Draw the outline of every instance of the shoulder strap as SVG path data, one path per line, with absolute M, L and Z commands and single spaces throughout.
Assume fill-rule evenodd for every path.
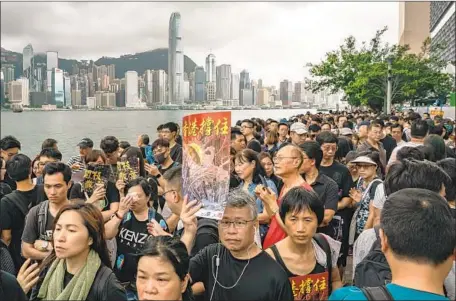
M 386 287 L 387 286 L 381 286 L 379 287 L 370 287 L 360 288 L 360 289 L 366 297 L 367 297 L 368 301 L 377 301 L 386 300 L 390 301 L 394 299 Z
M 317 232 L 314 236 L 314 238 L 319 246 L 325 251 L 327 258 L 327 267 L 329 278 L 328 276 L 329 290 L 329 294 L 331 294 L 332 290 L 332 252 L 329 244 L 325 237 L 321 234 Z
M 27 215 L 28 211 L 27 209 L 22 206 L 20 206 L 19 202 L 16 201 L 12 198 L 19 198 L 23 197 L 21 195 L 17 193 L 17 189 L 9 194 L 5 195 L 2 199 L 2 201 L 11 203 L 14 207 L 15 207 L 25 216 Z
M 46 230 L 45 230 L 47 222 L 47 217 L 49 205 L 49 201 L 47 200 L 39 204 L 38 215 L 38 226 L 40 239 L 43 239 L 46 235 Z
M 100 268 L 100 270 L 97 275 L 94 282 L 96 283 L 96 295 L 98 300 L 106 300 L 106 296 L 105 292 L 106 284 L 109 278 L 112 271 L 107 267 L 103 265 Z

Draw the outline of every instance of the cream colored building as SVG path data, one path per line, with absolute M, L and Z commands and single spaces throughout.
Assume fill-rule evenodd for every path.
M 410 45 L 410 52 L 417 54 L 421 52 L 421 47 L 424 40 L 430 36 L 430 31 L 429 27 L 430 21 L 430 2 L 399 2 L 399 45 Z

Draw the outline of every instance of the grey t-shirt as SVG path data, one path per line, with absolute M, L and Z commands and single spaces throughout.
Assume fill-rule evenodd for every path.
M 23 233 L 22 237 L 22 241 L 33 245 L 36 240 L 40 239 L 39 227 L 38 222 L 38 215 L 41 203 L 31 208 L 27 216 Z M 47 216 L 47 220 L 45 228 L 45 235 L 44 240 L 48 241 L 52 241 L 52 229 L 54 221 L 54 215 L 53 217 L 48 209 Z

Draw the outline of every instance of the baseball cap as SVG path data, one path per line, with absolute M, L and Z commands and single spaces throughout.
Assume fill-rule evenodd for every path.
M 94 144 L 92 140 L 89 138 L 84 138 L 76 145 L 82 148 L 93 148 Z
M 377 166 L 377 165 L 370 157 L 366 156 L 361 156 L 359 157 L 358 157 L 354 160 L 350 162 L 353 163 L 360 163 L 369 164 Z
M 353 135 L 353 131 L 349 128 L 342 128 L 342 130 L 341 128 L 339 132 L 340 134 L 341 135 L 345 136 L 349 135 Z
M 304 134 L 308 132 L 304 124 L 300 122 L 296 122 L 291 125 L 290 132 L 295 132 L 299 135 Z

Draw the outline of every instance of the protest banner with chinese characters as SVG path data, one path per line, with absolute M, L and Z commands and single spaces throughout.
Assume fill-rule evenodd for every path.
M 327 300 L 329 296 L 328 297 L 329 290 L 328 286 L 329 284 L 328 280 L 329 274 L 328 272 L 322 272 L 324 273 L 310 274 L 301 276 L 289 277 L 291 283 L 294 300 L 310 300 L 314 301 Z
M 139 158 L 135 156 L 130 157 L 122 156 L 120 162 L 117 162 L 117 180 L 121 180 L 125 183 L 126 183 L 138 177 L 139 175 Z
M 197 200 L 203 203 L 203 207 L 196 216 L 214 219 L 221 219 L 223 214 L 224 207 L 229 191 L 230 165 L 230 144 L 231 112 L 215 112 L 211 113 L 194 114 L 184 117 L 182 130 L 183 134 L 183 195 L 187 195 L 189 201 L 193 200 Z
M 83 183 L 83 189 L 86 194 L 90 197 L 93 193 L 93 192 L 97 185 L 102 185 L 106 189 L 108 181 L 112 171 L 110 165 L 89 165 L 85 171 L 84 170 L 84 175 L 82 183 Z

